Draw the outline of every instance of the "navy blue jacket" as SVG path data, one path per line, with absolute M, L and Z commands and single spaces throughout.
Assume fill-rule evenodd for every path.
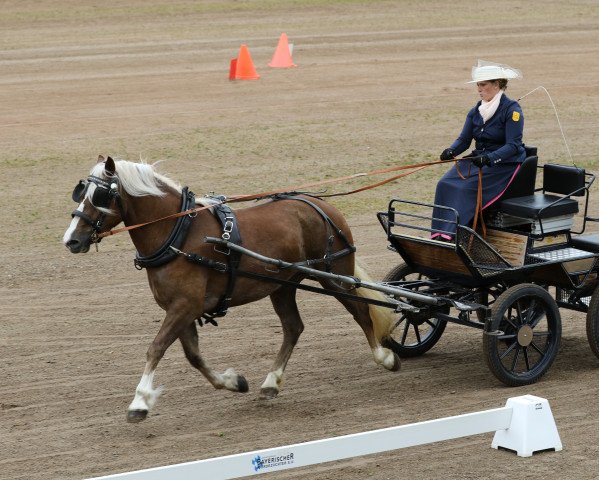
M 470 147 L 472 140 L 475 139 L 475 148 L 471 155 L 487 155 L 493 165 L 500 163 L 521 163 L 525 158 L 525 149 L 522 141 L 524 117 L 520 106 L 517 101 L 511 100 L 503 94 L 496 112 L 485 124 L 477 108 L 481 105 L 480 101 L 469 111 L 462 132 L 450 147 L 457 156 Z

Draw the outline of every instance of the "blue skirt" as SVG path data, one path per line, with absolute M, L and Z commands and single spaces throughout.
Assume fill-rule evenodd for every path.
M 466 159 L 456 162 L 461 173 L 466 179 L 461 179 L 454 164 L 439 181 L 436 188 L 434 204 L 453 208 L 457 211 L 459 224 L 464 225 L 471 225 L 475 213 L 478 185 L 478 167 L 472 164 L 470 160 Z M 483 166 L 482 192 L 483 196 L 483 208 L 487 208 L 500 198 L 502 194 L 511 182 L 520 165 L 519 163 Z M 433 210 L 432 231 L 431 237 L 452 238 L 456 231 L 455 215 L 453 211 L 435 207 Z

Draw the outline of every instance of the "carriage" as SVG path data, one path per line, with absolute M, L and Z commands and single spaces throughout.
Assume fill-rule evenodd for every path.
M 458 212 L 451 208 L 402 199 L 391 199 L 387 212 L 379 212 L 377 216 L 386 233 L 390 250 L 398 253 L 403 261 L 389 271 L 381 283 L 371 283 L 301 267 L 310 276 L 316 278 L 328 275 L 347 284 L 362 286 L 384 292 L 393 303 L 378 303 L 397 312 L 392 334 L 384 339 L 383 345 L 391 349 L 401 358 L 419 356 L 431 349 L 440 340 L 448 322 L 482 330 L 484 356 L 491 372 L 507 386 L 520 386 L 534 383 L 548 371 L 559 350 L 561 335 L 560 308 L 586 312 L 588 341 L 593 351 L 599 358 L 599 234 L 584 234 L 587 223 L 599 220 L 588 215 L 589 190 L 595 179 L 594 175 L 576 166 L 549 164 L 539 166 L 535 147 L 527 147 L 527 157 L 500 200 L 485 216 L 486 227 L 483 234 L 459 223 Z M 431 239 L 434 233 L 450 233 L 430 227 L 435 206 L 451 212 L 457 233 L 452 241 Z M 294 265 L 260 255 L 215 237 L 207 241 L 235 249 L 240 253 L 283 268 L 299 268 Z M 298 287 L 321 293 L 331 294 L 325 290 L 298 285 Z M 536 188 L 537 176 L 542 177 L 542 187 Z
M 586 312 L 588 341 L 594 354 L 599 356 L 599 234 L 584 234 L 587 223 L 598 220 L 588 216 L 589 189 L 596 177 L 575 166 L 548 164 L 539 167 L 536 149 L 529 149 L 526 160 L 497 204 L 485 215 L 486 235 L 460 224 L 457 211 L 450 209 L 458 231 L 451 241 L 431 240 L 432 234 L 444 232 L 430 228 L 433 205 L 398 199 L 391 200 L 387 211 L 378 213 L 378 218 L 386 233 L 392 250 L 398 252 L 404 261 L 391 270 L 384 279 L 384 284 L 419 293 L 436 301 L 409 301 L 414 308 L 402 310 L 393 336 L 386 344 L 402 357 L 422 355 L 438 342 L 449 322 L 482 330 L 484 356 L 492 373 L 507 386 L 519 386 L 535 382 L 550 368 L 559 349 L 561 333 L 560 308 Z M 538 171 L 542 177 L 542 187 L 535 188 Z
M 391 371 L 399 371 L 401 358 L 422 355 L 437 343 L 449 322 L 482 330 L 484 355 L 493 374 L 506 385 L 516 386 L 534 383 L 550 368 L 558 351 L 561 334 L 560 307 L 587 313 L 587 335 L 593 352 L 599 357 L 599 234 L 584 235 L 587 223 L 599 220 L 588 216 L 589 190 L 596 177 L 574 166 L 546 164 L 539 168 L 535 149 L 530 151 L 502 197 L 486 215 L 486 226 L 482 232 L 460 224 L 457 212 L 450 209 L 457 233 L 451 242 L 433 239 L 431 222 L 434 205 L 399 199 L 391 199 L 387 211 L 377 213 L 392 249 L 404 259 L 380 282 L 372 281 L 356 260 L 351 231 L 341 212 L 318 197 L 287 191 L 240 197 L 239 201 L 261 198 L 266 202 L 232 212 L 223 196 L 200 201 L 187 188 L 154 171 L 153 166 L 101 157 L 86 179 L 76 185 L 72 197 L 79 205 L 62 240 L 72 253 L 85 253 L 103 237 L 128 230 L 136 250 L 135 267 L 145 269 L 155 301 L 167 312 L 163 324 L 147 351 L 146 365 L 127 414 L 128 422 L 143 421 L 162 391 L 153 387 L 155 369 L 169 346 L 178 338 L 190 363 L 217 389 L 248 392 L 247 380 L 230 368 L 220 374 L 208 367 L 199 350 L 197 324 L 214 323 L 231 308 L 269 296 L 283 327 L 283 343 L 260 390 L 262 398 L 271 399 L 279 394 L 285 368 L 304 327 L 295 299 L 297 289 L 335 296 L 363 329 L 376 363 Z M 537 171 L 542 171 L 542 187 L 535 189 Z M 301 283 L 306 279 L 316 281 L 320 286 Z M 126 227 L 115 228 L 122 221 Z

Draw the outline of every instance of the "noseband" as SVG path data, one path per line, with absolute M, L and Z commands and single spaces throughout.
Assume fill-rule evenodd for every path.
M 85 180 L 80 180 L 73 190 L 72 198 L 75 202 L 80 203 L 84 200 L 89 187 L 93 183 L 96 187 L 91 198 L 91 202 L 94 207 L 109 209 L 115 200 L 122 218 L 122 209 L 121 198 L 118 189 L 118 178 L 114 177 L 108 181 L 98 177 L 91 175 Z M 92 227 L 93 231 L 91 239 L 92 243 L 98 243 L 102 240 L 98 236 L 101 231 L 106 214 L 100 210 L 98 216 L 95 220 L 80 210 L 76 210 L 71 213 L 72 217 L 80 217 L 84 222 Z

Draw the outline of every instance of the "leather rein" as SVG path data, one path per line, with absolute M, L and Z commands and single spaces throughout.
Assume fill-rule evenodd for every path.
M 483 208 L 482 187 L 482 183 L 483 177 L 482 168 L 479 168 L 478 175 L 477 196 L 472 229 L 476 232 L 477 225 L 480 218 L 483 239 L 486 237 L 486 225 L 484 221 L 483 214 Z M 472 164 L 469 165 L 467 176 L 464 176 L 461 172 L 459 168 L 457 160 L 462 160 L 457 158 L 455 164 L 456 171 L 458 175 L 462 180 L 466 180 L 470 175 Z
M 353 179 L 361 177 L 369 176 L 403 170 L 412 170 L 389 178 L 382 181 L 353 190 L 339 193 L 317 195 L 320 197 L 330 197 L 347 195 L 360 192 L 380 186 L 416 172 L 430 166 L 449 162 L 445 161 L 435 161 L 433 162 L 407 165 L 382 169 L 319 181 L 306 184 L 253 194 L 233 196 L 226 199 L 220 200 L 220 204 L 246 201 L 257 200 L 283 193 L 300 191 L 304 189 Z M 128 226 L 121 227 L 97 234 L 98 239 L 139 228 L 169 219 L 181 217 L 194 214 L 200 211 L 208 209 L 214 206 L 214 205 L 204 205 L 186 209 L 182 211 L 146 222 Z

